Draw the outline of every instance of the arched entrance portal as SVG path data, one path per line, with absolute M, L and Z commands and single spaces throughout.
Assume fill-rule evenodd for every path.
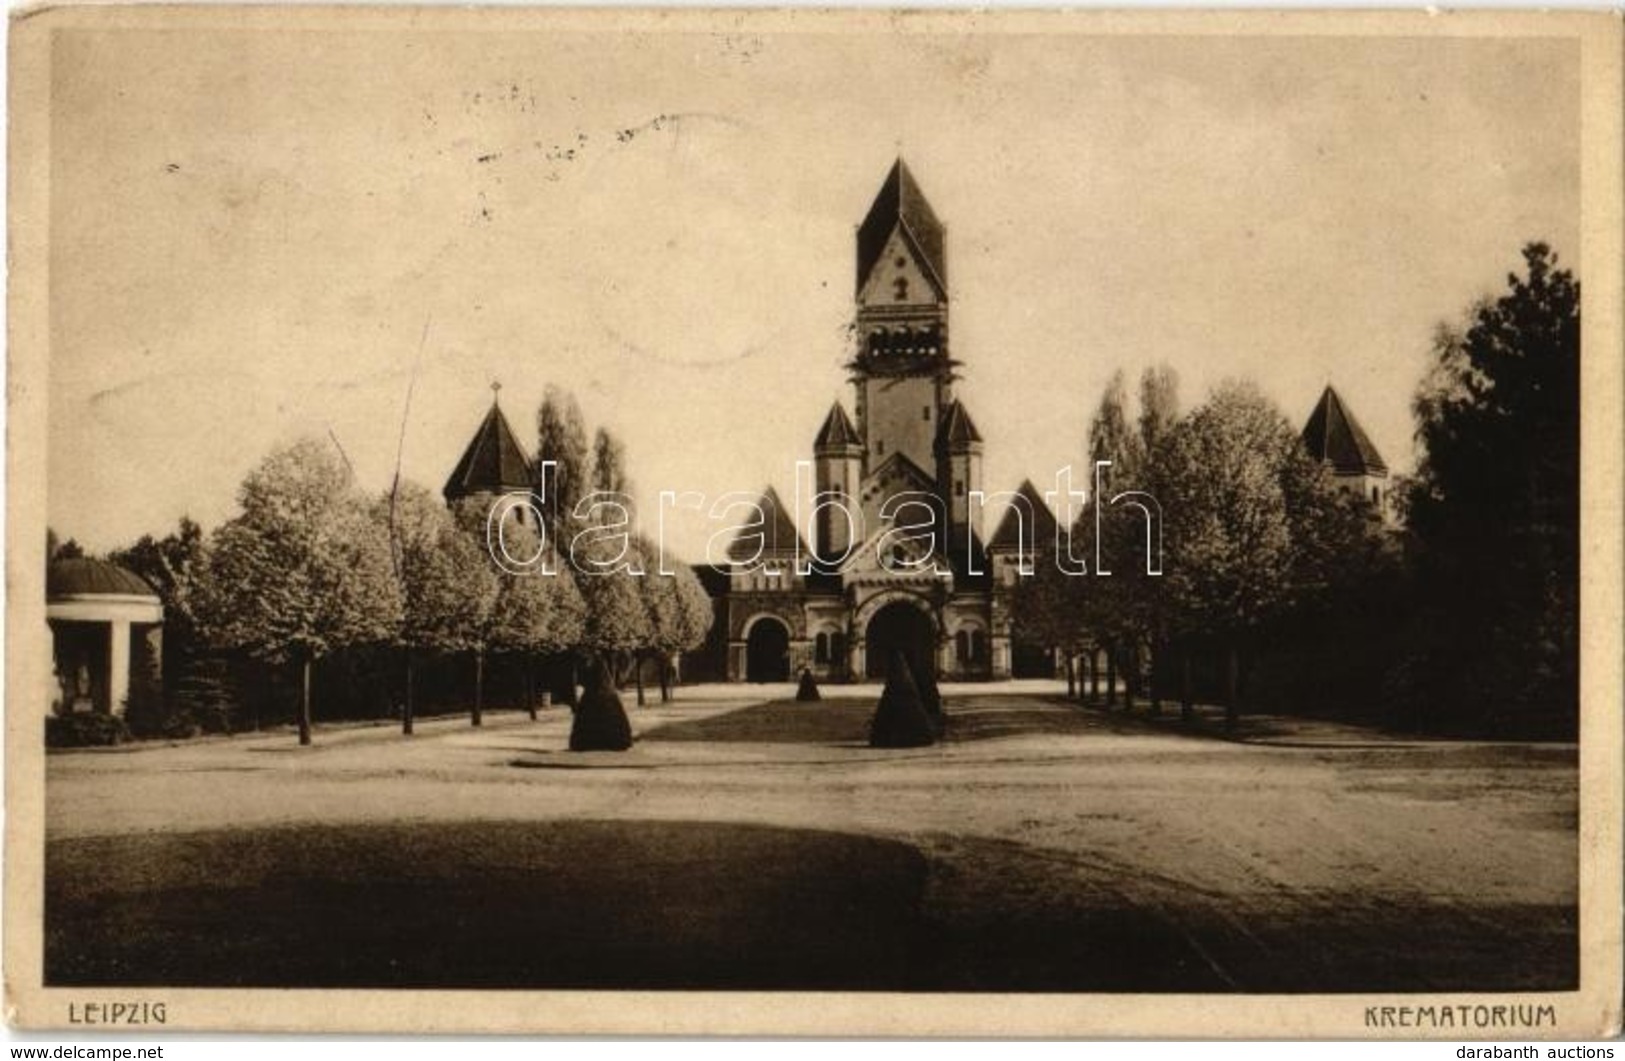
M 789 680 L 790 673 L 789 648 L 790 633 L 784 623 L 773 617 L 764 616 L 752 623 L 747 640 L 746 680 L 750 682 L 780 682 Z
M 928 669 L 935 675 L 935 629 L 931 618 L 918 608 L 908 603 L 899 601 L 883 606 L 867 623 L 865 647 L 866 676 L 870 678 L 884 678 L 894 649 L 901 649 L 914 674 L 919 675 Z

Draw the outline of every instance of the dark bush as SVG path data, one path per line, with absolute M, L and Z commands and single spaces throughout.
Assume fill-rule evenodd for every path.
M 870 729 L 870 745 L 874 747 L 901 748 L 927 746 L 936 742 L 936 728 L 923 705 L 919 689 L 901 652 L 894 652 L 889 664 L 886 683 Z
M 633 740 L 629 721 L 617 691 L 609 668 L 596 662 L 591 669 L 590 684 L 574 713 L 569 743 L 570 751 L 624 751 L 631 747 Z
M 46 721 L 46 745 L 55 748 L 70 748 L 117 745 L 131 739 L 131 733 L 122 718 L 99 712 L 76 712 L 66 715 L 48 717 Z
M 922 706 L 933 727 L 934 732 L 939 736 L 945 731 L 947 718 L 944 711 L 941 694 L 937 683 L 933 664 L 928 660 L 919 662 L 911 667 L 919 692 Z

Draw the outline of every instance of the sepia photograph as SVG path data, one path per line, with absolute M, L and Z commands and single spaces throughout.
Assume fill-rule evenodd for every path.
M 1514 1038 L 1617 1035 L 1620 1021 L 1620 23 L 1605 14 L 1284 14 L 111 7 L 24 10 L 12 16 L 6 704 L 6 995 L 18 1024 L 82 1030 Z

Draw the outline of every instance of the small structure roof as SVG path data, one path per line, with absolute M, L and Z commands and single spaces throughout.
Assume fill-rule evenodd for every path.
M 154 588 L 136 573 L 109 562 L 85 557 L 55 560 L 49 564 L 47 571 L 47 599 L 52 600 L 90 596 L 143 597 L 156 601 L 160 598 Z
M 983 443 L 983 439 L 961 402 L 956 400 L 951 403 L 940 424 L 938 435 L 938 446 L 952 450 L 967 448 Z
M 532 480 L 530 461 L 503 414 L 497 401 L 493 400 L 489 411 L 472 438 L 446 484 L 443 493 L 449 500 L 480 492 L 500 492 L 529 488 Z
M 857 429 L 839 401 L 833 405 L 815 441 L 815 449 L 834 449 L 854 447 L 861 447 L 862 441 Z
M 1387 467 L 1377 450 L 1344 402 L 1331 386 L 1327 386 L 1302 432 L 1303 442 L 1312 457 L 1329 465 L 1338 474 L 1362 474 L 1387 475 Z

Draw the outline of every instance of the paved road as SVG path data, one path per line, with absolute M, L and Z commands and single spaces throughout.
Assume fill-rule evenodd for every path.
M 48 762 L 49 948 L 56 980 L 213 983 L 1304 991 L 1562 988 L 1575 980 L 1576 774 L 1573 747 L 1402 742 L 1339 727 L 1263 726 L 1263 742 L 1229 742 L 1065 704 L 1037 689 L 993 690 L 950 689 L 951 739 L 935 748 L 886 752 L 864 746 L 865 692 L 810 705 L 745 700 L 740 689 L 688 691 L 677 705 L 632 710 L 640 742 L 625 755 L 567 753 L 568 714 L 429 722 L 410 740 L 382 727 L 322 731 L 308 750 L 281 734 L 131 751 L 53 755 Z M 299 895 L 291 907 L 265 896 Z

